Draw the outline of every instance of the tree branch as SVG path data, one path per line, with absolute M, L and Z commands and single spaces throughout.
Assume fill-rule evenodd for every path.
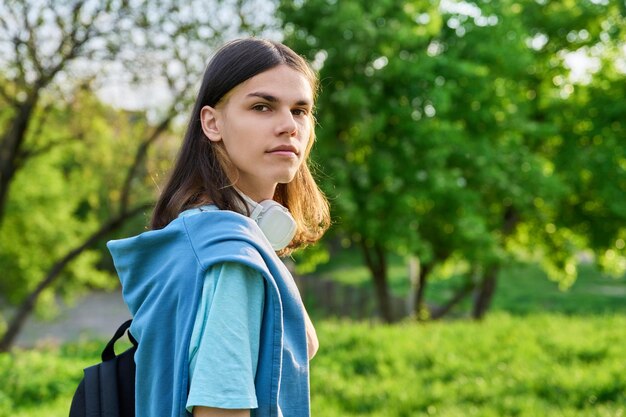
M 120 211 L 124 212 L 127 208 L 131 190 L 132 182 L 136 175 L 139 167 L 146 157 L 149 147 L 157 140 L 164 131 L 166 131 L 171 121 L 175 115 L 173 108 L 169 113 L 155 129 L 138 147 L 132 164 L 128 170 L 127 173 L 122 190 L 120 201 Z
M 431 309 L 431 317 L 434 321 L 443 317 L 451 311 L 453 307 L 463 300 L 467 296 L 469 295 L 474 287 L 471 282 L 467 281 L 451 298 L 451 299 L 442 306 L 435 308 Z
M 58 146 L 62 145 L 67 143 L 69 136 L 61 140 L 53 141 L 46 144 L 37 148 L 27 149 L 21 149 L 16 159 L 17 160 L 16 167 L 21 167 L 25 161 L 29 159 L 43 154 Z
M 15 54 L 15 64 L 17 71 L 16 80 L 16 84 L 18 84 L 18 90 L 20 86 L 26 89 L 27 84 L 26 80 L 26 71 L 24 65 L 25 59 L 20 51 L 20 47 L 24 42 L 20 39 L 18 35 L 14 35 L 12 41 Z
M 37 42 L 37 36 L 36 32 L 31 24 L 27 14 L 31 11 L 25 7 L 22 10 L 22 18 L 23 24 L 28 34 L 28 39 L 24 43 L 27 49 L 28 54 L 37 73 L 39 79 L 41 77 L 44 71 L 41 61 L 35 46 Z M 42 14 L 42 8 L 39 8 L 38 11 L 37 19 L 41 18 Z
M 67 31 L 67 25 L 61 15 L 55 12 L 56 22 L 62 34 L 62 38 L 53 56 L 59 56 L 58 62 L 47 69 L 42 77 L 44 85 L 53 79 L 56 74 L 66 66 L 68 62 L 78 56 L 80 49 L 90 40 L 103 34 L 101 31 L 97 30 L 93 24 L 98 15 L 104 12 L 105 5 L 101 3 L 99 8 L 97 8 L 86 23 L 80 22 L 81 13 L 84 2 L 79 0 L 74 6 L 71 12 L 71 30 Z M 84 29 L 83 37 L 79 37 L 79 29 Z
M 127 211 L 121 213 L 104 224 L 97 230 L 87 237 L 81 244 L 67 252 L 66 255 L 53 264 L 44 278 L 21 304 L 11 321 L 7 330 L 0 341 L 0 352 L 6 352 L 12 345 L 17 335 L 23 326 L 27 317 L 33 310 L 39 297 L 44 290 L 53 284 L 65 267 L 80 254 L 108 234 L 122 226 L 125 222 L 139 213 L 152 207 L 153 203 L 143 203 Z
M 9 28 L 5 18 L 4 15 L 0 14 L 0 26 L 4 32 L 8 34 L 9 32 Z

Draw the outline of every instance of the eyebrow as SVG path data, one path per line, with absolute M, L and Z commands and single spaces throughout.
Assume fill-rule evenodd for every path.
M 271 103 L 275 103 L 280 101 L 278 98 L 268 93 L 260 92 L 254 92 L 248 94 L 247 97 L 259 97 Z M 299 100 L 294 104 L 301 106 L 303 105 L 306 106 L 312 106 L 311 102 L 307 100 L 301 100 L 303 99 Z

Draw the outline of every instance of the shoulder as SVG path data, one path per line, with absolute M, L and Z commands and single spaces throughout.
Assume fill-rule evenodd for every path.
M 202 212 L 189 216 L 179 218 L 183 223 L 191 245 L 200 263 L 207 269 L 212 265 L 223 262 L 234 262 L 255 267 L 266 264 L 262 260 L 275 254 L 255 222 L 247 217 L 235 212 L 223 210 Z
M 177 219 L 183 222 L 191 234 L 198 235 L 218 235 L 222 238 L 226 237 L 233 239 L 249 237 L 251 233 L 255 235 L 256 224 L 253 220 L 241 214 L 227 210 L 199 210 L 187 215 L 183 215 Z
M 253 305 L 262 304 L 265 294 L 264 279 L 261 273 L 255 269 L 243 264 L 231 262 L 225 262 L 216 264 L 209 268 L 205 273 L 203 288 L 202 304 L 212 305 L 211 310 L 224 310 L 229 311 L 241 308 L 247 309 Z
M 208 268 L 205 274 L 205 281 L 211 282 L 215 285 L 219 284 L 227 286 L 244 286 L 248 288 L 263 287 L 263 276 L 258 269 L 242 263 L 228 261 L 215 264 Z

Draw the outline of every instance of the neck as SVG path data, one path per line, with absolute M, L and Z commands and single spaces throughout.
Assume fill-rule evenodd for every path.
M 264 192 L 260 192 L 257 190 L 252 190 L 246 187 L 241 187 L 238 185 L 236 185 L 235 188 L 239 193 L 244 195 L 251 199 L 255 202 L 258 203 L 265 200 L 272 200 L 275 192 L 275 187 L 272 189 Z

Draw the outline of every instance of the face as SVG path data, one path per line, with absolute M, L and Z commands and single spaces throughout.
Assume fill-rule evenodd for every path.
M 301 73 L 285 65 L 280 65 L 257 75 L 240 84 L 228 93 L 215 108 L 205 106 L 201 112 L 201 121 L 204 132 L 210 140 L 217 143 L 221 142 L 237 171 L 236 178 L 232 178 L 238 188 L 253 199 L 259 201 L 272 198 L 277 184 L 290 182 L 303 162 L 311 135 L 312 123 L 311 113 L 313 104 L 313 92 L 307 78 Z

